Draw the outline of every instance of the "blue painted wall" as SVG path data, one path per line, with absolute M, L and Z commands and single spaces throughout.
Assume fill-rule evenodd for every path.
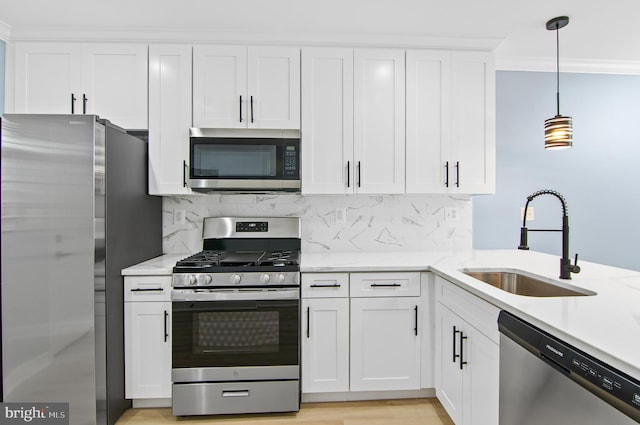
M 555 73 L 501 71 L 497 73 L 497 182 L 495 195 L 473 197 L 474 221 L 474 247 L 479 249 L 516 248 L 519 242 L 520 208 L 524 206 L 527 196 L 539 189 L 548 188 L 561 192 L 567 200 L 570 222 L 570 242 L 571 256 L 577 251 L 582 259 L 640 271 L 640 76 L 591 74 L 560 74 L 561 113 L 574 117 L 574 147 L 560 151 L 546 151 L 543 147 L 544 120 L 555 115 Z M 527 223 L 529 228 L 561 228 L 561 208 L 558 200 L 550 196 L 540 196 L 533 201 L 535 220 Z M 529 233 L 529 245 L 531 249 L 559 255 L 561 251 L 560 233 Z
M 5 42 L 0 40 L 0 117 L 4 112 L 5 90 L 5 68 L 6 46 Z

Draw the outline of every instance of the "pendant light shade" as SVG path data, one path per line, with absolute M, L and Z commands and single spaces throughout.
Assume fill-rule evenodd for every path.
M 557 115 L 555 117 L 545 120 L 545 149 L 563 149 L 571 147 L 573 134 L 572 125 L 572 117 Z
M 564 116 L 560 114 L 559 74 L 559 29 L 565 27 L 569 22 L 569 18 L 565 16 L 550 19 L 546 24 L 546 29 L 556 31 L 556 74 L 557 90 L 556 94 L 557 106 L 557 114 L 553 117 L 545 120 L 545 149 L 557 149 L 571 148 L 573 139 L 572 118 L 568 116 Z

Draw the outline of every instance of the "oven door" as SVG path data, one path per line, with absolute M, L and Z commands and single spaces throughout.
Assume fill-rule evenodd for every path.
M 172 301 L 172 362 L 174 382 L 181 380 L 180 370 L 192 374 L 203 375 L 205 369 L 211 369 L 208 377 L 193 377 L 184 379 L 191 380 L 227 379 L 227 373 L 238 380 L 238 370 L 242 368 L 251 368 L 256 373 L 272 371 L 274 366 L 283 366 L 295 375 L 288 378 L 296 378 L 299 373 L 299 312 L 300 304 L 299 299 L 277 300 L 227 300 L 205 301 Z

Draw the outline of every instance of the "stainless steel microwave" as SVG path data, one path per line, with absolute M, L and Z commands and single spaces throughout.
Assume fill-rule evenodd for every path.
M 300 130 L 190 128 L 190 148 L 188 172 L 188 182 L 191 190 L 204 192 L 217 191 L 267 192 L 300 192 Z

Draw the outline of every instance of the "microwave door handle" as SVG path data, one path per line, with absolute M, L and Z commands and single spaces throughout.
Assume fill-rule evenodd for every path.
M 242 111 L 242 103 L 243 103 L 242 99 L 242 95 L 240 95 L 239 98 L 239 122 L 241 123 L 243 122 Z

